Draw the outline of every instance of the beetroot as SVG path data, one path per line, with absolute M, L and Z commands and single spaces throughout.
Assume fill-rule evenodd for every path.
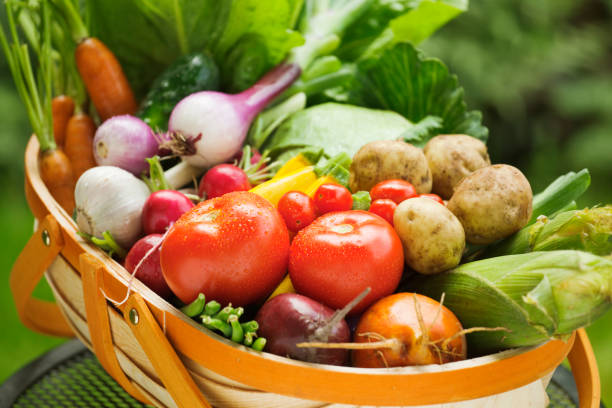
M 293 293 L 286 293 L 274 297 L 265 303 L 259 311 L 255 319 L 259 324 L 259 335 L 267 339 L 266 351 L 274 354 L 308 362 L 337 365 L 343 365 L 347 363 L 349 355 L 349 351 L 342 349 L 299 348 L 298 343 L 314 341 L 333 342 L 348 342 L 351 336 L 349 328 L 344 319 L 334 319 L 331 328 L 328 324 L 335 314 L 334 310 L 316 301 L 305 296 Z
M 124 266 L 131 274 L 152 247 L 158 246 L 144 260 L 136 272 L 135 277 L 141 281 L 160 296 L 165 299 L 168 299 L 173 295 L 163 276 L 160 263 L 160 253 L 162 234 L 150 234 L 137 241 L 132 247 L 125 258 Z
M 143 207 L 142 221 L 145 234 L 152 234 L 156 233 L 163 234 L 171 224 L 175 222 L 182 214 L 186 212 L 194 206 L 193 202 L 184 194 L 174 190 L 160 190 L 151 194 L 146 201 Z

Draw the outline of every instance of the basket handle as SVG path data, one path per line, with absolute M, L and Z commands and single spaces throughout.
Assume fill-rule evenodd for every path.
M 568 358 L 578 391 L 579 401 L 580 408 L 600 408 L 601 389 L 600 380 L 596 359 L 585 329 L 582 328 L 577 330 L 573 346 L 568 355 Z
M 149 359 L 153 365 L 163 384 L 179 407 L 212 408 L 197 386 L 174 349 L 162 331 L 146 303 L 138 293 L 132 293 L 128 299 L 123 312 L 124 318 Z
M 93 350 L 104 369 L 131 395 L 147 405 L 149 401 L 142 393 L 128 378 L 120 367 L 114 348 L 106 301 L 100 290 L 103 286 L 103 278 L 104 266 L 97 258 L 87 253 L 82 253 L 79 257 L 80 267 L 87 320 Z
M 32 293 L 47 269 L 63 248 L 64 242 L 60 226 L 54 217 L 49 214 L 40 223 L 37 229 L 29 240 L 13 265 L 10 275 L 9 283 L 19 317 L 25 326 L 37 332 L 50 335 L 64 337 L 73 337 L 74 333 L 67 323 L 56 303 L 33 298 Z

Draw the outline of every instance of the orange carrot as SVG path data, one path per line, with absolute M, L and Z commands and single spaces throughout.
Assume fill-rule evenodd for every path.
M 87 38 L 80 42 L 76 49 L 75 54 L 76 65 L 90 97 L 100 117 L 103 121 L 115 115 L 128 114 L 134 114 L 138 108 L 134 95 L 119 63 L 114 55 L 102 42 L 95 38 Z
M 73 114 L 75 105 L 73 100 L 71 97 L 64 95 L 60 95 L 52 98 L 52 110 L 53 126 L 54 138 L 57 146 L 62 147 L 64 143 L 66 128 L 68 121 Z
M 95 125 L 91 117 L 82 113 L 75 115 L 69 120 L 66 131 L 66 138 L 64 151 L 71 163 L 75 180 L 78 180 L 82 173 L 96 165 L 93 150 L 93 141 L 95 133 Z
M 74 194 L 75 183 L 72 168 L 69 159 L 63 151 L 58 149 L 49 149 L 40 152 L 39 159 L 39 165 L 41 178 L 47 187 L 49 191 L 59 204 L 71 215 L 75 207 Z

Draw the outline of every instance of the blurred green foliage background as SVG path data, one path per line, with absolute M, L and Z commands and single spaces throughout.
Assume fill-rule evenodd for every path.
M 490 132 L 489 148 L 493 161 L 513 164 L 525 172 L 536 193 L 557 176 L 571 170 L 576 171 L 586 167 L 592 172 L 592 186 L 579 204 L 586 206 L 612 202 L 612 0 L 589 0 L 578 2 L 570 0 L 499 0 L 492 2 L 472 0 L 468 11 L 421 46 L 427 54 L 441 58 L 460 79 L 471 109 L 481 109 Z M 26 204 L 23 191 L 23 154 L 30 130 L 22 105 L 17 96 L 3 57 L 0 61 L 0 175 L 0 188 L 4 195 L 0 203 L 0 230 L 3 238 L 0 247 L 0 312 L 3 316 L 4 335 L 0 337 L 0 382 L 30 360 L 63 341 L 31 332 L 18 321 L 8 286 L 10 267 L 32 232 L 33 219 Z M 601 371 L 603 398 L 612 407 L 612 312 L 608 313 L 588 329 Z M 42 285 L 36 293 L 43 298 L 50 298 L 49 290 Z

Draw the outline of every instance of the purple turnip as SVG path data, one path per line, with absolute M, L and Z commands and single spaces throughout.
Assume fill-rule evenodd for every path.
M 113 116 L 100 125 L 96 132 L 93 144 L 95 160 L 98 165 L 116 166 L 128 171 L 137 176 L 147 170 L 149 166 L 146 159 L 157 154 L 159 149 L 159 143 L 155 135 L 149 126 L 139 118 L 129 115 Z

